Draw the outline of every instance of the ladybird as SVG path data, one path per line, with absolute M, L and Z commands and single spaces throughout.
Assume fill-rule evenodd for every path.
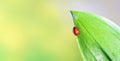
M 74 26 L 73 31 L 74 35 L 77 36 L 80 34 L 79 28 L 75 27 Z

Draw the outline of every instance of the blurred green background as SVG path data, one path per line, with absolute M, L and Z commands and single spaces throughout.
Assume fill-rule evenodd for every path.
M 119 24 L 119 14 L 118 12 L 120 7 L 119 6 L 118 8 L 120 0 L 0 0 L 0 61 L 83 61 L 81 56 L 79 50 L 76 40 L 75 41 L 76 37 L 72 34 L 73 23 L 72 20 L 72 17 L 70 13 L 70 10 L 86 11 L 98 14 L 106 17 L 111 19 L 118 24 Z

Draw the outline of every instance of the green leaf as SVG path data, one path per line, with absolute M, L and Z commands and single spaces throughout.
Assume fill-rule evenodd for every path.
M 78 28 L 80 32 L 80 33 L 77 37 L 80 48 L 83 51 L 81 52 L 83 55 L 83 57 L 85 61 L 120 61 L 120 30 L 119 26 L 118 26 L 109 20 L 105 18 L 104 17 L 89 13 L 85 12 L 71 11 L 73 18 L 74 22 L 74 26 Z

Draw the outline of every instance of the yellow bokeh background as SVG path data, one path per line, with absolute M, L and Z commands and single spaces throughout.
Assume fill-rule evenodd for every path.
M 69 11 L 63 10 L 61 12 L 62 7 L 56 3 L 55 3 L 51 1 L 33 0 L 7 0 L 5 1 L 0 1 L 2 2 L 0 8 L 0 47 L 1 53 L 0 57 L 1 57 L 0 61 L 77 61 L 81 60 L 79 50 L 76 43 L 74 35 L 72 33 L 72 26 L 73 26 L 72 22 L 71 18 L 72 19 L 71 15 Z M 68 18 L 66 15 L 66 14 L 69 16 Z M 64 14 L 61 13 L 65 12 L 64 13 Z

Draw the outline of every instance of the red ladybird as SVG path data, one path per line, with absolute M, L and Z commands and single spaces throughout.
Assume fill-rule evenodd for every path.
M 76 27 L 74 27 L 73 30 L 74 35 L 77 36 L 78 36 L 80 32 L 78 28 Z

